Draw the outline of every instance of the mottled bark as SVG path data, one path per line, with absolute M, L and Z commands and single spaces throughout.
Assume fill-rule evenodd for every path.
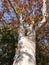
M 23 22 L 21 17 L 23 16 L 20 16 L 20 26 L 19 35 L 18 48 L 20 49 L 18 54 L 15 55 L 15 57 L 13 65 L 36 65 L 36 56 L 35 58 L 36 54 L 35 52 L 36 46 L 35 47 L 36 43 L 35 45 L 36 42 L 35 41 L 36 37 L 35 39 L 36 34 L 35 36 L 35 30 L 34 32 L 32 28 L 33 24 L 31 22 L 30 26 L 27 22 L 23 24 L 22 22 Z M 27 29 L 27 35 L 25 35 L 26 30 L 25 32 L 25 30 Z M 24 29 L 24 27 L 25 27 L 25 28 Z

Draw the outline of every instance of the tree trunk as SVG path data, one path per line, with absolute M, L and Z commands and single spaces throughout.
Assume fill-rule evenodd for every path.
M 20 16 L 20 28 L 18 33 L 19 33 L 18 47 L 19 49 L 18 53 L 16 52 L 14 60 L 13 65 L 36 65 L 36 56 L 35 58 L 36 54 L 36 50 L 35 52 L 36 48 L 36 39 L 35 41 L 36 37 L 35 30 L 33 27 L 33 24 L 35 23 L 31 22 L 31 24 L 26 23 L 28 22 L 23 23 L 22 16 L 21 14 Z M 46 22 L 47 13 L 46 8 L 46 0 L 43 0 L 43 9 L 42 13 L 43 15 L 43 19 L 39 25 L 38 28 L 41 27 L 44 22 Z M 27 35 L 25 35 L 26 31 L 24 30 L 27 30 Z
M 28 23 L 24 23 L 24 24 L 23 26 L 21 15 L 20 17 L 20 21 L 21 25 L 20 23 L 19 35 L 18 48 L 19 48 L 18 55 L 16 52 L 14 61 L 13 65 L 36 65 L 36 57 L 35 59 L 36 54 L 35 56 L 36 52 L 35 54 L 36 45 L 35 43 L 37 43 L 35 41 L 36 37 L 35 39 L 36 34 L 35 36 L 35 31 L 32 31 L 32 23 L 29 25 Z M 28 31 L 26 37 L 25 34 L 25 30 L 24 25 Z

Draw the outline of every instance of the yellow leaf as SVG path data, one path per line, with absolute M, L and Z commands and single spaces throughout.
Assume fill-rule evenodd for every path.
M 22 11 L 22 13 L 26 10 L 23 8 Z
M 24 7 L 23 9 L 19 8 L 19 6 L 18 6 L 15 8 L 18 15 L 19 15 L 25 11 Z
M 32 23 L 34 20 L 34 18 L 31 18 Z

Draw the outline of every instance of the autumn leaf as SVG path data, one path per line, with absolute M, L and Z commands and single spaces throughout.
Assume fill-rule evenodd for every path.
M 34 18 L 31 18 L 31 21 L 34 22 Z

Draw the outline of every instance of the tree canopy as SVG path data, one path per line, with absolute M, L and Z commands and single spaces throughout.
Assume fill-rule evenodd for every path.
M 7 55 L 11 58 L 11 56 L 9 55 L 8 54 L 11 54 L 9 52 L 11 52 L 14 53 L 14 51 L 10 51 L 8 52 L 9 48 L 10 48 L 10 50 L 13 50 L 13 49 L 11 49 L 10 45 L 11 46 L 11 43 L 15 44 L 13 42 L 15 42 L 15 39 L 14 37 L 17 33 L 16 33 L 18 30 L 19 29 L 19 23 L 21 22 L 19 21 L 19 15 L 22 13 L 23 19 L 25 22 L 28 22 L 29 25 L 32 22 L 34 23 L 34 26 L 33 27 L 35 28 L 36 31 L 36 34 L 37 34 L 37 65 L 39 65 L 39 64 L 42 65 L 42 64 L 49 65 L 49 0 L 46 1 L 46 6 L 48 7 L 46 9 L 47 9 L 47 15 L 48 15 L 48 17 L 46 16 L 46 22 L 40 28 L 38 28 L 40 23 L 40 24 L 43 18 L 43 13 L 42 10 L 43 9 L 42 6 L 43 6 L 43 0 L 0 0 L 0 27 L 1 29 L 0 29 L 0 52 L 1 53 L 0 56 L 1 58 L 0 58 L 0 63 L 1 65 L 4 65 L 4 62 L 2 61 L 3 60 L 3 58 L 5 58 L 5 55 L 6 53 L 4 53 L 4 51 L 5 51 L 4 48 L 6 49 L 7 48 L 8 48 L 6 51 L 6 52 L 8 52 L 8 54 Z M 8 43 L 9 42 L 10 44 L 7 44 L 7 46 L 4 44 L 3 43 Z M 8 65 L 8 63 L 5 63 L 5 65 Z M 6 27 L 4 27 L 3 25 L 6 25 Z M 14 61 L 12 60 L 11 62 Z M 9 30 L 10 28 L 11 30 Z M 12 41 L 13 39 L 14 41 Z M 4 46 L 6 46 L 6 48 Z M 7 60 L 5 59 L 5 61 Z M 45 59 L 45 61 L 43 61 Z M 5 40 L 6 37 L 6 40 Z M 17 39 L 16 42 L 17 42 Z M 10 38 L 10 40 L 9 39 Z M 5 42 L 5 41 L 7 41 Z M 12 48 L 14 48 L 12 47 Z M 4 54 L 2 55 L 2 54 Z M 4 55 L 4 57 L 3 56 Z M 6 56 L 6 57 L 8 57 Z M 13 58 L 13 56 L 12 57 Z M 48 22 L 48 23 L 47 22 Z M 1 27 L 2 27 L 2 28 Z M 16 36 L 17 37 L 17 36 Z M 11 42 L 10 41 L 11 41 Z M 4 48 L 3 48 L 4 47 Z M 2 52 L 3 51 L 3 52 Z M 9 62 L 10 62 L 10 61 Z M 2 63 L 3 63 L 3 64 Z M 10 65 L 11 65 L 11 64 Z

